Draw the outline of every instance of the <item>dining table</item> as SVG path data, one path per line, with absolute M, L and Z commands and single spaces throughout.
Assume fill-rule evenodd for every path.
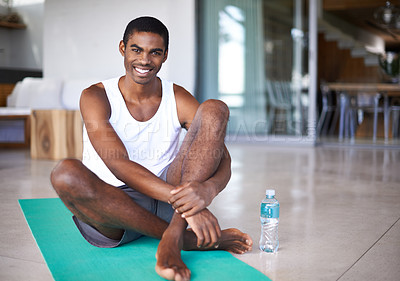
M 346 123 L 348 119 L 350 107 L 350 100 L 360 94 L 372 96 L 374 101 L 373 108 L 374 119 L 373 120 L 374 124 L 373 131 L 373 141 L 376 142 L 377 136 L 377 129 L 378 113 L 383 111 L 384 121 L 384 135 L 385 141 L 388 141 L 389 135 L 389 122 L 390 114 L 389 97 L 400 97 L 400 83 L 359 83 L 337 82 L 334 83 L 323 83 L 321 86 L 323 97 L 335 92 L 339 95 L 340 116 L 339 131 L 339 141 L 344 139 Z M 383 108 L 379 106 L 379 100 L 383 97 Z M 351 132 L 350 136 L 354 138 L 354 132 Z

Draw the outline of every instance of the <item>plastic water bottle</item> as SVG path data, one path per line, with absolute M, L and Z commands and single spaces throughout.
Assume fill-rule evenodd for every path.
M 262 200 L 261 205 L 260 219 L 261 223 L 261 236 L 259 244 L 259 247 L 262 251 L 267 252 L 275 253 L 278 249 L 279 243 L 278 233 L 279 213 L 280 206 L 278 201 L 275 197 L 275 190 L 271 189 L 266 189 L 266 197 Z

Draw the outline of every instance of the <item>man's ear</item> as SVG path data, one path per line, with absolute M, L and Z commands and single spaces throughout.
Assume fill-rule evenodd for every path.
M 167 60 L 168 54 L 168 50 L 165 50 L 164 54 L 163 63 Z
M 125 46 L 123 41 L 121 40 L 119 44 L 119 50 L 121 55 L 124 56 L 125 52 Z

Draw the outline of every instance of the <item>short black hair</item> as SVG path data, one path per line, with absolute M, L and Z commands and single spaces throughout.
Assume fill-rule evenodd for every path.
M 126 28 L 123 37 L 123 42 L 125 46 L 126 46 L 131 35 L 135 32 L 150 32 L 158 34 L 163 38 L 165 46 L 165 50 L 168 50 L 169 40 L 169 33 L 167 27 L 159 20 L 153 17 L 148 16 L 144 16 L 135 19 L 130 22 L 129 23 Z

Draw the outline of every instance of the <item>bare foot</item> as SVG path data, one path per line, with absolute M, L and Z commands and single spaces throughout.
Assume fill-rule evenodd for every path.
M 217 244 L 213 247 L 199 248 L 196 245 L 196 238 L 194 233 L 192 231 L 192 237 L 190 237 L 190 231 L 186 231 L 184 250 L 224 250 L 229 252 L 238 254 L 242 254 L 251 250 L 253 242 L 251 238 L 248 234 L 244 233 L 239 230 L 234 228 L 229 228 L 231 229 L 226 229 L 221 231 L 221 236 Z
M 182 281 L 186 281 L 190 280 L 190 271 L 183 262 L 181 258 L 182 241 L 183 240 L 167 231 L 164 234 L 158 246 L 156 257 L 157 261 L 155 269 L 158 274 L 162 277 L 168 280 Z
M 188 250 L 225 250 L 232 253 L 241 254 L 251 250 L 253 242 L 251 238 L 248 234 L 244 233 L 237 229 L 232 228 L 230 229 L 226 229 L 221 232 L 221 236 L 217 244 L 212 247 L 202 248 L 198 248 L 196 235 L 191 230 L 185 231 L 184 244 L 181 238 L 171 231 L 166 230 L 159 244 L 156 255 L 157 262 L 155 268 L 157 273 L 162 277 L 168 280 L 182 281 L 186 281 L 190 280 L 190 271 L 183 262 L 181 258 L 181 249 Z
M 219 244 L 217 244 L 218 248 L 217 249 L 225 250 L 229 252 L 238 254 L 242 254 L 246 252 L 251 251 L 253 243 L 253 242 L 251 238 L 248 234 L 244 233 L 239 230 L 234 228 L 229 228 L 231 229 L 226 229 L 222 231 L 222 233 Z

